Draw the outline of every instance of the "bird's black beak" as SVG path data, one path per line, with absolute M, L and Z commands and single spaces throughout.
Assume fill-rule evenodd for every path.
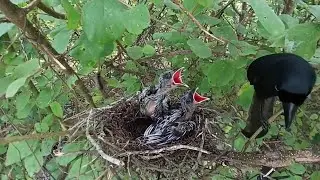
M 289 102 L 290 103 L 282 103 L 283 105 L 284 112 L 285 122 L 285 126 L 286 130 L 290 130 L 289 129 L 292 123 L 298 108 L 298 106 L 294 104 Z

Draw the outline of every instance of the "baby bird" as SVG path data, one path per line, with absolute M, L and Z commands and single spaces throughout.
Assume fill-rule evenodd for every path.
M 150 125 L 146 130 L 143 136 L 137 139 L 144 145 L 149 145 L 153 144 L 158 145 L 162 145 L 167 144 L 180 139 L 190 132 L 194 130 L 196 126 L 195 122 L 190 120 L 194 112 L 197 105 L 209 99 L 209 98 L 200 95 L 196 92 L 197 88 L 188 91 L 181 97 L 180 102 L 181 103 L 178 109 L 173 109 L 168 112 L 163 119 L 159 117 L 157 122 Z
M 167 93 L 179 86 L 184 86 L 188 87 L 188 85 L 184 84 L 182 80 L 182 72 L 184 68 L 182 67 L 174 72 L 171 70 L 164 73 L 160 75 L 158 84 L 155 86 L 150 86 L 143 89 L 138 98 L 140 105 L 140 110 L 141 114 L 148 116 L 155 120 L 155 119 L 163 114 L 163 113 L 168 111 L 168 102 Z

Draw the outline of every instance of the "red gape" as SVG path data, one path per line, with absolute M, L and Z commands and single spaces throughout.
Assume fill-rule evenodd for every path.
M 202 96 L 196 92 L 198 88 L 197 88 L 194 93 L 193 96 L 194 103 L 199 104 L 197 103 L 202 103 L 203 101 L 210 100 L 208 97 Z
M 183 67 L 174 72 L 173 77 L 172 75 L 173 84 L 176 85 L 180 85 L 184 84 L 182 80 L 182 72 L 184 68 Z

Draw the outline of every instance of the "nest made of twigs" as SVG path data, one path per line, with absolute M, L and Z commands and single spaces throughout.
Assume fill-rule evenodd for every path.
M 198 107 L 195 112 L 192 119 L 197 123 L 197 127 L 195 131 L 187 137 L 168 145 L 148 147 L 142 146 L 135 138 L 140 137 L 151 122 L 151 120 L 139 114 L 139 107 L 136 95 L 129 98 L 124 98 L 106 107 L 92 109 L 78 114 L 64 120 L 64 124 L 73 124 L 68 131 L 76 131 L 72 134 L 83 129 L 86 133 L 86 137 L 102 158 L 110 165 L 117 165 L 121 167 L 126 167 L 128 173 L 133 172 L 137 172 L 146 177 L 152 177 L 156 172 L 166 178 L 185 179 L 185 177 L 198 176 L 202 177 L 209 174 L 223 162 L 238 169 L 240 168 L 268 166 L 271 167 L 285 167 L 290 165 L 295 162 L 304 163 L 311 163 L 320 162 L 319 150 L 284 150 L 278 149 L 276 152 L 274 149 L 255 152 L 236 152 L 231 146 L 233 139 L 228 140 L 219 126 L 224 113 L 220 113 L 219 111 L 202 107 Z M 242 172 L 239 170 L 240 176 Z M 76 124 L 71 122 L 77 122 Z
M 198 163 L 201 154 L 207 151 L 203 149 L 215 150 L 213 149 L 225 149 L 229 142 L 224 142 L 224 134 L 219 127 L 216 120 L 220 118 L 220 113 L 215 110 L 198 107 L 193 115 L 192 120 L 196 122 L 197 126 L 195 131 L 179 141 L 167 145 L 151 147 L 142 146 L 137 140 L 137 137 L 141 136 L 152 121 L 148 118 L 143 116 L 139 113 L 139 104 L 137 100 L 137 95 L 127 99 L 123 99 L 107 107 L 93 109 L 72 118 L 80 122 L 72 128 L 83 126 L 87 132 L 87 137 L 94 146 L 98 150 L 99 154 L 103 153 L 108 156 L 116 158 L 115 164 L 119 163 L 123 165 L 128 163 L 128 156 L 132 156 L 131 162 L 131 166 L 133 166 L 151 170 L 160 169 L 172 172 L 173 169 L 177 169 L 177 165 L 182 164 L 193 166 Z M 177 151 L 182 148 L 184 151 Z

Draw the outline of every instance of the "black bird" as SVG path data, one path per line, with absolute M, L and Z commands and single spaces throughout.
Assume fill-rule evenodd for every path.
M 260 57 L 250 64 L 247 70 L 247 77 L 251 85 L 254 85 L 255 92 L 250 109 L 247 127 L 242 132 L 246 137 L 250 138 L 261 125 L 265 129 L 257 136 L 258 138 L 264 136 L 268 131 L 269 124 L 268 124 L 267 119 L 272 116 L 275 99 L 277 96 L 283 105 L 285 120 L 285 127 L 289 132 L 289 129 L 295 116 L 298 107 L 303 104 L 308 95 L 310 94 L 316 81 L 316 73 L 312 66 L 303 58 L 297 55 L 289 53 L 278 53 Z

